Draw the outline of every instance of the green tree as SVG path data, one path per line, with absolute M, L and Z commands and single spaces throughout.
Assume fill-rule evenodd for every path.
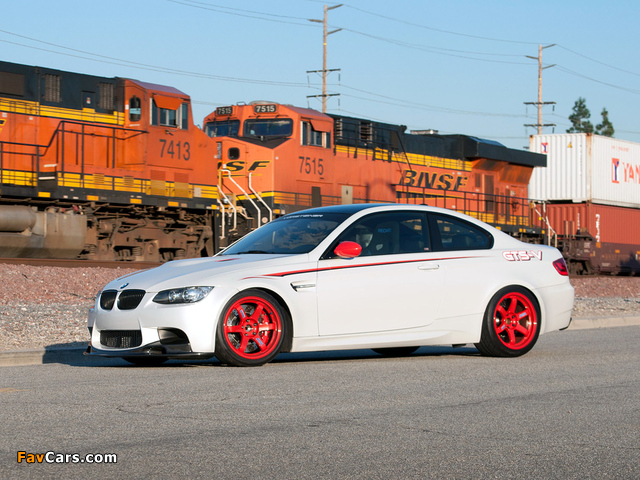
M 596 134 L 605 136 L 609 137 L 613 137 L 615 131 L 613 126 L 608 117 L 608 111 L 604 107 L 601 113 L 602 117 L 602 122 L 596 126 Z
M 567 129 L 567 133 L 593 133 L 594 129 L 589 119 L 591 115 L 589 110 L 586 106 L 586 100 L 580 96 L 573 106 L 573 113 L 568 117 L 572 124 L 571 128 Z

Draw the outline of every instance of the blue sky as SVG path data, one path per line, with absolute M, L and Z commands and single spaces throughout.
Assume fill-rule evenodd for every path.
M 600 122 L 603 107 L 607 108 L 618 138 L 640 143 L 640 56 L 636 53 L 640 42 L 640 3 L 633 0 L 460 1 L 352 0 L 329 12 L 329 30 L 342 29 L 328 38 L 328 68 L 341 70 L 329 75 L 329 92 L 341 95 L 329 98 L 327 111 L 405 125 L 410 129 L 435 129 L 443 133 L 459 133 L 497 140 L 513 148 L 524 148 L 535 129 L 522 126 L 537 123 L 536 108 L 523 102 L 537 102 L 537 61 L 525 57 L 538 55 L 538 45 L 556 45 L 543 51 L 543 65 L 556 65 L 543 71 L 543 101 L 557 104 L 544 107 L 543 123 L 556 123 L 555 133 L 564 133 L 569 126 L 568 117 L 577 98 L 584 96 L 594 125 Z M 307 96 L 320 94 L 320 77 L 306 71 L 322 69 L 322 26 L 307 19 L 322 19 L 324 5 L 337 5 L 320 0 L 111 0 L 107 2 L 72 0 L 3 0 L 0 21 L 0 60 L 110 77 L 124 77 L 173 86 L 192 96 L 196 124 L 218 106 L 263 99 L 321 110 L 320 100 Z

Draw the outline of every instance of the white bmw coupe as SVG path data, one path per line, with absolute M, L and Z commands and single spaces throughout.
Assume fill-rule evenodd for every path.
M 88 354 L 122 358 L 136 364 L 158 364 L 168 359 L 218 358 L 224 364 L 239 366 L 259 366 L 271 361 L 281 352 L 294 352 L 370 348 L 383 355 L 408 355 L 421 346 L 474 344 L 483 355 L 512 357 L 525 354 L 534 346 L 540 334 L 569 327 L 575 294 L 563 259 L 557 248 L 523 243 L 476 219 L 452 211 L 425 206 L 360 204 L 317 208 L 290 214 L 268 223 L 213 257 L 174 261 L 115 280 L 104 287 L 87 317 L 91 338 Z

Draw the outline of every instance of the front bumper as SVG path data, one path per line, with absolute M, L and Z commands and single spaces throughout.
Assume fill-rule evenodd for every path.
M 118 358 L 129 357 L 154 357 L 172 359 L 206 359 L 214 357 L 214 352 L 192 352 L 190 345 L 175 345 L 169 346 L 160 344 L 160 342 L 155 342 L 150 344 L 141 346 L 130 350 L 108 350 L 95 348 L 89 345 L 84 353 L 84 355 Z
M 223 288 L 216 288 L 203 300 L 190 304 L 166 305 L 157 304 L 152 301 L 155 293 L 147 292 L 136 308 L 122 309 L 116 301 L 109 310 L 102 308 L 99 302 L 88 313 L 88 324 L 90 335 L 90 347 L 87 354 L 117 357 L 160 355 L 173 358 L 206 358 L 212 356 L 215 349 L 215 331 L 220 309 L 234 292 Z
M 90 336 L 92 339 L 84 355 L 90 355 L 108 357 L 152 357 L 194 359 L 204 359 L 213 357 L 215 353 L 205 351 L 194 352 L 187 336 L 182 331 L 175 329 L 159 329 L 154 333 L 161 338 L 158 340 L 142 344 L 140 331 L 106 331 L 100 332 L 100 348 L 94 347 L 94 327 L 89 327 Z M 107 347 L 103 347 L 103 337 L 104 333 L 108 333 Z M 135 339 L 140 340 L 138 343 Z

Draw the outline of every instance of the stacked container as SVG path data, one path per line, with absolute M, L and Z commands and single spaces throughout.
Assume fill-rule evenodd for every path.
M 551 135 L 534 135 L 530 137 L 530 151 L 547 154 L 547 167 L 535 167 L 529 186 L 529 198 L 547 202 L 546 213 L 550 226 L 556 233 L 567 251 L 584 251 L 590 265 L 576 265 L 577 269 L 593 270 L 605 272 L 640 272 L 640 144 L 591 134 L 555 134 Z M 576 262 L 569 254 L 568 261 Z M 585 241 L 584 237 L 590 237 L 593 241 Z

